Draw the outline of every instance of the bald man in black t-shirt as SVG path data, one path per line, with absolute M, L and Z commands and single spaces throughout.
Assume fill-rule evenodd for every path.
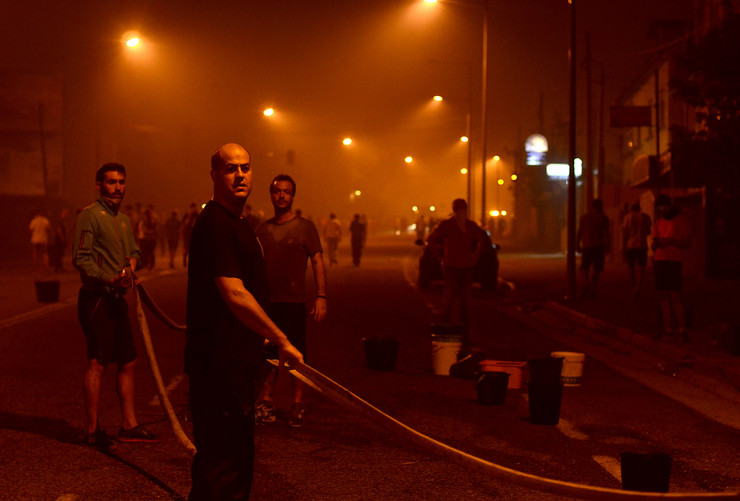
M 277 345 L 281 364 L 295 365 L 303 362 L 303 356 L 288 340 L 284 333 L 271 321 L 263 309 L 269 301 L 265 269 L 261 249 L 250 226 L 241 216 L 244 205 L 251 191 L 252 175 L 249 153 L 239 144 L 226 144 L 214 153 L 211 159 L 211 176 L 214 187 L 213 198 L 201 213 L 194 227 L 190 246 L 187 301 L 187 328 L 185 354 L 185 367 L 190 383 L 189 394 L 195 444 L 198 451 L 193 461 L 191 499 L 248 499 L 252 481 L 254 458 L 254 411 L 255 389 L 265 338 Z

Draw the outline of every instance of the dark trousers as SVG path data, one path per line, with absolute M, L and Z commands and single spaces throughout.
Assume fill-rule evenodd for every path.
M 239 402 L 234 399 L 230 402 L 220 401 L 216 403 L 212 395 L 194 394 L 191 385 L 190 403 L 193 427 L 194 443 L 197 449 L 192 466 L 192 488 L 188 499 L 192 501 L 229 500 L 249 500 L 253 477 L 254 459 L 254 398 L 242 399 L 248 402 Z

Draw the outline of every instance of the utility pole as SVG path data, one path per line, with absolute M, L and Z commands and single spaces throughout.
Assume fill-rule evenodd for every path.
M 588 211 L 592 204 L 594 197 L 594 152 L 593 129 L 592 83 L 592 66 L 591 43 L 590 32 L 586 32 L 586 71 L 587 75 L 586 100 L 586 157 L 585 168 L 583 173 L 585 178 L 585 207 Z
M 570 69 L 570 105 L 569 150 L 568 200 L 567 215 L 567 234 L 568 238 L 567 261 L 568 299 L 574 300 L 576 295 L 576 278 L 575 259 L 576 237 L 576 220 L 575 207 L 576 187 L 575 168 L 576 146 L 576 52 L 576 0 L 569 0 L 571 11 L 571 44 L 569 57 Z

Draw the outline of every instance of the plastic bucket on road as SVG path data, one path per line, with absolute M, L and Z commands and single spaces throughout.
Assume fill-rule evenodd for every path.
M 508 372 L 483 372 L 476 383 L 476 390 L 479 403 L 483 405 L 503 405 L 505 401 L 508 386 L 509 376 Z
M 454 335 L 442 335 L 432 334 L 432 357 L 434 374 L 439 375 L 450 375 L 450 368 L 457 360 L 457 356 L 462 347 L 462 336 Z
M 623 490 L 650 492 L 669 492 L 670 476 L 672 459 L 670 455 L 662 453 L 648 453 L 625 452 L 620 453 L 622 484 Z
M 530 422 L 534 424 L 549 425 L 558 425 L 559 417 L 562 395 L 562 384 L 560 380 L 562 368 L 563 358 L 559 357 L 548 357 L 546 358 L 535 358 L 529 360 L 530 376 L 528 387 Z
M 559 417 L 562 395 L 562 385 L 558 383 L 554 384 L 539 383 L 530 381 L 528 385 L 528 393 L 530 417 L 530 422 L 534 424 L 547 425 L 557 425 L 559 422 Z
M 561 374 L 561 383 L 565 386 L 571 387 L 580 386 L 583 372 L 583 366 L 585 359 L 584 353 L 558 351 L 551 353 L 551 357 L 563 358 L 563 362 Z
M 400 343 L 396 339 L 371 337 L 372 338 L 363 338 L 363 342 L 365 350 L 367 366 L 370 370 L 390 371 L 394 370 L 398 351 Z
M 508 385 L 508 389 L 520 389 L 522 386 L 522 378 L 523 370 L 527 362 L 512 361 L 482 360 L 479 364 L 481 373 L 492 372 L 505 372 L 509 374 Z
M 563 360 L 563 357 L 547 357 L 543 358 L 536 358 L 530 359 L 528 363 L 529 367 L 529 381 L 541 384 L 560 384 Z
M 38 302 L 49 303 L 59 302 L 59 294 L 60 284 L 59 280 L 35 280 L 35 286 L 36 294 Z

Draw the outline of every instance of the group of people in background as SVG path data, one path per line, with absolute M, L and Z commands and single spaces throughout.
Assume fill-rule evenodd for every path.
M 639 203 L 632 204 L 621 225 L 622 237 L 622 251 L 628 266 L 633 298 L 639 300 L 648 259 L 648 239 L 652 234 L 653 265 L 655 277 L 655 288 L 661 296 L 662 329 L 654 338 L 673 337 L 688 343 L 689 339 L 686 327 L 684 302 L 682 296 L 682 253 L 692 245 L 691 231 L 687 220 L 683 217 L 668 195 L 663 194 L 656 196 L 655 205 L 657 219 L 654 224 L 651 218 L 642 211 Z M 583 274 L 583 290 L 581 298 L 595 298 L 600 275 L 604 268 L 605 257 L 611 250 L 611 231 L 609 218 L 604 214 L 603 203 L 600 199 L 594 199 L 590 210 L 581 217 L 577 233 L 577 251 L 582 254 L 580 268 Z

